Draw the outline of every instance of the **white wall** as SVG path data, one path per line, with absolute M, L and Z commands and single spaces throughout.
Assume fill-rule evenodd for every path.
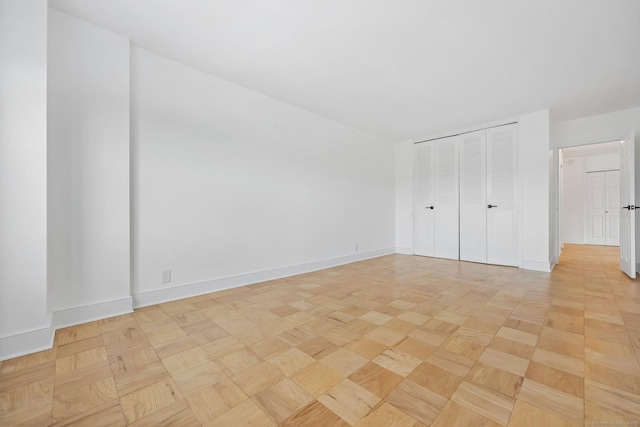
M 212 287 L 198 287 L 198 282 L 294 266 L 335 258 L 350 260 L 357 242 L 360 253 L 373 254 L 378 250 L 394 251 L 394 146 L 375 137 L 227 82 L 134 46 L 132 50 L 132 91 L 133 285 L 136 304 L 145 304 L 171 297 L 174 288 L 183 294 L 210 291 Z M 172 270 L 172 283 L 161 284 L 162 270 Z
M 585 166 L 583 157 L 575 157 L 571 158 L 565 157 L 563 168 L 563 215 L 562 238 L 564 243 L 585 244 L 585 215 L 586 201 Z
M 130 300 L 129 165 L 129 39 L 57 11 L 49 10 L 49 50 L 48 134 L 49 154 L 48 168 L 49 212 L 49 304 L 54 312 L 122 299 Z
M 630 130 L 634 129 L 636 146 L 635 154 L 636 172 L 636 205 L 640 200 L 640 150 L 638 146 L 640 139 L 640 107 L 630 109 L 555 123 L 551 130 L 553 148 L 562 148 L 607 141 L 628 139 Z M 640 215 L 636 215 L 636 254 L 640 254 Z
M 47 0 L 0 0 L 0 288 L 0 358 L 9 351 L 20 352 L 49 338 L 46 300 L 47 298 L 46 280 L 47 234 L 46 214 L 47 206 L 46 162 L 47 150 L 46 131 L 47 109 Z M 22 331 L 29 334 L 20 338 L 13 338 Z
M 513 118 L 450 131 L 423 139 L 435 138 L 507 123 L 517 121 L 518 125 L 519 157 L 521 226 L 520 244 L 522 253 L 520 257 L 524 268 L 547 271 L 550 269 L 550 237 L 553 224 L 549 221 L 550 209 L 549 190 L 550 186 L 549 151 L 549 110 L 538 111 Z M 413 247 L 413 187 L 414 149 L 412 141 L 404 141 L 396 144 L 396 246 L 404 252 Z
M 399 253 L 412 254 L 413 244 L 414 193 L 414 143 L 411 141 L 404 141 L 396 144 L 395 148 L 396 198 L 396 211 L 395 215 L 396 219 L 396 248 Z
M 522 264 L 524 268 L 547 271 L 552 267 L 553 256 L 550 252 L 551 241 L 550 237 L 553 232 L 553 226 L 550 221 L 551 201 L 553 196 L 550 192 L 550 182 L 553 178 L 550 172 L 549 146 L 549 110 L 543 110 L 537 112 L 521 115 L 518 120 L 519 152 L 522 186 L 520 207 L 522 214 L 522 237 L 521 241 L 522 255 Z

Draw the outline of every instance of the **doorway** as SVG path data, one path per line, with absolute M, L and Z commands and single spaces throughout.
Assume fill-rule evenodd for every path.
M 561 243 L 591 245 L 620 246 L 620 141 L 615 141 L 561 149 L 560 180 L 560 217 Z

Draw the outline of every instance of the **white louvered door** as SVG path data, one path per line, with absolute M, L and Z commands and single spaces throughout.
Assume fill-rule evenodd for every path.
M 486 129 L 461 135 L 459 143 L 460 163 L 460 260 L 487 263 L 487 177 L 486 144 Z
M 458 193 L 459 189 L 458 158 L 458 137 L 450 137 L 434 141 L 435 165 L 435 203 L 434 207 L 435 223 L 435 241 L 434 256 L 441 258 L 459 259 L 459 225 L 458 221 L 459 209 Z
M 430 142 L 415 144 L 415 166 L 414 221 L 414 242 L 413 253 L 417 255 L 430 256 L 435 256 L 434 233 L 435 216 L 434 213 L 435 193 L 434 144 Z
M 517 205 L 517 125 L 507 125 L 488 129 L 487 132 L 487 262 L 491 264 L 518 266 Z

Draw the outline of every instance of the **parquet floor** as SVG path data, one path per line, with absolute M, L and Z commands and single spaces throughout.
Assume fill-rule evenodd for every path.
M 294 277 L 144 308 L 131 314 L 57 331 L 54 349 L 0 363 L 0 425 L 179 426 L 473 426 L 541 426 L 636 425 L 640 419 L 640 287 L 617 270 L 617 248 L 566 245 L 560 265 L 550 274 L 500 267 L 400 255 L 393 255 Z

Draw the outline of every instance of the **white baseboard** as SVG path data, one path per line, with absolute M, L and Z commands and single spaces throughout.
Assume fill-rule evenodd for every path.
M 586 244 L 584 240 L 580 241 L 581 240 L 575 240 L 567 239 L 569 240 L 565 240 L 563 244 L 573 244 L 582 245 Z
M 54 335 L 50 327 L 37 329 L 0 338 L 0 361 L 9 359 L 40 351 L 52 348 Z
M 47 327 L 0 338 L 0 361 L 9 359 L 25 355 L 52 348 L 55 331 L 60 328 L 76 325 L 132 312 L 132 297 L 126 297 L 120 299 L 66 309 L 53 312 L 51 319 L 50 325 Z
M 411 248 L 401 247 L 396 247 L 395 249 L 395 253 L 408 255 L 412 255 L 412 250 Z
M 233 288 L 291 276 L 315 271 L 364 260 L 396 253 L 396 248 L 393 247 L 365 252 L 292 266 L 272 269 L 192 283 L 147 292 L 133 293 L 133 307 L 137 308 L 200 295 Z
M 51 328 L 54 330 L 65 327 L 76 325 L 132 312 L 133 310 L 132 301 L 132 297 L 127 297 L 100 303 L 81 306 L 57 311 L 53 313 L 52 317 Z
M 523 259 L 521 268 L 524 269 L 545 272 L 550 272 L 553 267 L 552 266 L 550 262 L 533 261 L 529 260 L 524 260 Z

